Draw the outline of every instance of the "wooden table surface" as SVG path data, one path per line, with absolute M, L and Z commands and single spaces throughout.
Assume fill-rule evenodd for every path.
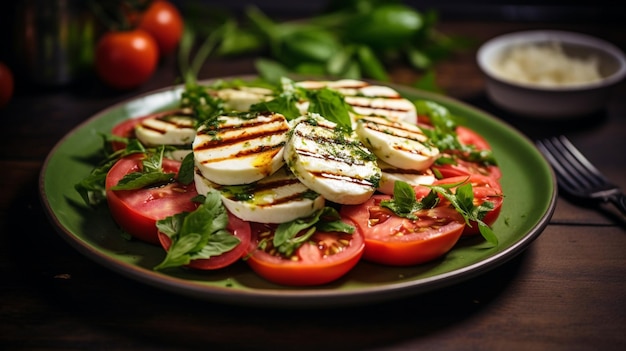
M 197 300 L 162 291 L 116 274 L 77 252 L 57 234 L 45 215 L 38 193 L 38 175 L 49 150 L 76 125 L 106 107 L 136 95 L 172 84 L 177 74 L 174 59 L 166 59 L 151 80 L 137 90 L 121 93 L 111 92 L 95 82 L 77 88 L 51 89 L 20 88 L 11 103 L 0 111 L 0 169 L 4 169 L 0 205 L 0 350 L 157 350 L 208 349 L 387 350 L 626 350 L 626 233 L 623 221 L 597 208 L 583 207 L 560 195 L 553 217 L 541 235 L 522 253 L 510 261 L 471 280 L 442 289 L 392 301 L 328 309 L 268 309 L 237 306 Z M 605 111 L 581 119 L 559 123 L 539 122 L 511 115 L 491 105 L 484 93 L 484 82 L 475 61 L 475 51 L 470 50 L 437 66 L 437 79 L 448 95 L 482 109 L 516 127 L 532 139 L 565 133 L 607 175 L 626 190 L 626 83 L 617 86 Z M 506 32 L 533 28 L 570 29 L 602 37 L 626 50 L 626 27 L 619 25 L 530 23 L 475 21 L 441 21 L 441 31 L 469 36 L 481 41 Z M 203 68 L 200 78 L 254 73 L 251 58 L 216 60 Z M 395 82 L 408 82 L 406 68 L 393 69 Z

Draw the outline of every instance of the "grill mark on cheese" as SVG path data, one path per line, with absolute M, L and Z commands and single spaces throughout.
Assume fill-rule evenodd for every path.
M 401 124 L 390 121 L 386 121 L 382 122 L 382 120 L 376 121 L 368 118 L 364 118 L 362 123 L 364 123 L 364 127 L 371 130 L 393 136 L 399 138 L 413 141 L 421 143 L 425 142 L 428 138 L 420 132 L 406 128 L 404 128 Z M 404 135 L 398 132 L 406 132 Z
M 344 153 L 334 155 L 327 152 L 323 154 L 315 153 L 305 149 L 297 148 L 296 152 L 303 156 L 329 161 L 330 160 L 340 162 L 351 165 L 364 165 L 364 162 L 354 157 L 347 152 L 342 152 Z M 298 136 L 304 139 L 310 140 L 315 143 L 325 145 L 346 145 L 342 141 L 335 138 L 324 137 L 316 133 L 304 134 L 299 130 L 293 132 Z M 328 130 L 334 130 L 330 126 L 319 124 L 313 127 L 324 128 Z M 347 157 L 339 157 L 343 155 Z M 307 124 L 311 125 L 310 123 L 306 122 Z
M 173 126 L 178 129 L 189 128 L 194 128 L 194 125 L 189 123 L 185 123 L 181 120 L 186 117 L 194 117 L 189 113 L 182 111 L 169 111 L 160 116 L 156 117 L 153 119 L 146 119 L 140 123 L 141 127 L 154 132 L 161 134 L 166 134 L 168 130 L 164 125 L 162 128 L 160 128 L 154 125 L 150 124 L 150 122 L 155 121 L 161 122 L 165 125 Z M 179 119 L 173 120 L 171 117 L 182 117 Z
M 374 97 L 367 96 L 369 97 L 362 97 L 369 99 L 369 104 L 365 104 L 354 101 L 345 101 L 350 105 L 354 107 L 359 108 L 368 109 L 378 111 L 401 112 L 407 112 L 411 111 L 407 108 L 394 108 L 391 106 L 373 106 L 373 99 L 378 98 L 383 98 L 387 100 L 397 100 L 399 101 L 404 99 L 399 96 L 390 97 L 386 96 Z M 345 99 L 348 100 L 350 99 Z
M 201 144 L 195 147 L 193 151 L 199 151 L 208 150 L 220 147 L 237 145 L 246 143 L 256 139 L 270 138 L 271 136 L 284 134 L 289 128 L 278 128 L 280 129 L 269 130 L 255 131 L 251 133 L 245 131 L 236 135 L 233 135 L 229 138 L 225 138 L 221 136 L 221 133 L 217 135 L 213 138 L 205 141 Z M 274 147 L 278 145 L 271 145 Z M 284 145 L 284 141 L 282 145 Z
M 208 135 L 217 131 L 217 134 L 213 135 L 210 139 L 195 147 L 194 150 L 199 152 L 212 149 L 245 144 L 257 139 L 264 139 L 269 140 L 272 136 L 284 134 L 289 130 L 289 126 L 285 123 L 280 123 L 285 120 L 283 116 L 272 115 L 270 120 L 251 120 L 241 124 L 231 125 L 224 125 L 217 127 L 212 127 L 198 131 L 198 135 Z M 273 145 L 265 145 L 254 148 L 247 148 L 231 156 L 231 158 L 239 157 L 256 153 L 268 152 L 268 150 L 274 150 L 283 147 L 285 143 L 283 142 Z M 242 149 L 246 148 L 242 146 Z
M 199 163 L 205 164 L 221 162 L 234 159 L 254 156 L 257 158 L 265 160 L 271 160 L 284 146 L 286 142 L 282 142 L 274 145 L 261 145 L 257 147 L 245 149 L 233 154 L 231 154 L 225 157 L 208 159 L 209 160 L 203 160 Z M 259 162 L 258 167 L 266 166 L 266 163 L 264 162 Z M 198 151 L 197 147 L 194 151 Z
M 334 161 L 343 163 L 351 165 L 364 165 L 365 163 L 359 160 L 352 158 L 348 159 L 335 156 L 328 154 L 320 154 L 311 152 L 307 150 L 298 148 L 296 152 L 301 155 L 307 157 L 319 159 L 327 161 Z M 361 162 L 354 162 L 359 161 Z
M 363 160 L 356 158 L 351 155 L 349 150 L 334 155 L 328 152 L 327 148 L 322 148 L 323 153 L 316 153 L 306 149 L 298 148 L 295 150 L 300 156 L 318 159 L 325 161 L 333 161 L 351 166 L 362 166 L 366 164 Z M 374 187 L 373 183 L 369 180 L 358 177 L 347 176 L 341 173 L 341 166 L 339 165 L 335 168 L 337 172 L 332 173 L 328 171 L 322 171 L 318 172 L 314 171 L 310 172 L 313 177 L 346 182 L 368 187 Z M 306 140 L 310 140 L 314 143 L 325 145 L 347 145 L 341 139 L 325 137 L 313 132 L 309 134 L 305 134 L 299 130 L 295 130 L 296 135 Z M 334 132 L 334 128 L 328 125 L 322 124 L 317 124 L 313 125 L 308 120 L 302 123 L 306 123 L 316 128 L 323 128 Z M 347 157 L 341 157 L 342 155 Z
M 430 175 L 433 173 L 428 168 L 424 170 L 420 170 L 406 169 L 394 167 L 381 167 L 381 171 L 386 173 L 395 174 L 402 174 L 423 175 Z
M 337 180 L 345 182 L 352 183 L 367 187 L 373 187 L 374 185 L 372 182 L 366 179 L 356 178 L 348 176 L 342 174 L 323 172 L 311 172 L 311 174 L 317 178 L 322 178 L 326 179 Z

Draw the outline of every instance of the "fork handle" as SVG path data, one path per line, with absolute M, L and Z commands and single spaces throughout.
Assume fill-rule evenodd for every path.
M 626 215 L 626 196 L 623 194 L 616 194 L 612 196 L 609 199 L 619 210 L 623 215 Z

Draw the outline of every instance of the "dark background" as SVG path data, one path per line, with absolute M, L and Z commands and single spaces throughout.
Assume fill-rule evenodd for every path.
M 557 1 L 553 0 L 543 1 L 536 0 L 516 1 L 484 0 L 471 1 L 421 0 L 406 0 L 402 3 L 415 7 L 418 11 L 433 10 L 439 15 L 440 21 L 460 19 L 464 20 L 507 21 L 549 23 L 601 24 L 610 27 L 626 21 L 626 15 L 622 8 L 618 7 L 618 2 L 601 0 L 595 1 Z M 327 0 L 271 0 L 257 1 L 235 0 L 171 0 L 184 14 L 193 5 L 202 4 L 236 13 L 241 12 L 246 6 L 253 4 L 273 18 L 299 18 L 321 13 L 331 2 Z M 21 63 L 18 57 L 16 25 L 20 13 L 18 9 L 21 4 L 29 3 L 39 7 L 54 0 L 19 0 L 1 3 L 0 8 L 0 59 L 14 69 L 14 75 L 18 76 L 18 85 L 22 80 L 19 75 L 27 75 L 19 70 Z M 84 5 L 90 0 L 59 0 L 71 5 Z M 341 1 L 353 1 L 351 0 L 334 0 L 333 3 Z M 22 89 L 17 89 L 16 94 Z

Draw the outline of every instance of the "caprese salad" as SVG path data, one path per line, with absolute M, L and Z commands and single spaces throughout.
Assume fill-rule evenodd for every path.
M 461 125 L 444 106 L 432 101 L 410 101 L 390 87 L 357 80 L 317 81 L 294 81 L 285 77 L 277 88 L 259 81 L 221 81 L 208 85 L 186 85 L 177 108 L 123 121 L 103 136 L 106 158 L 75 188 L 89 205 L 107 204 L 114 221 L 129 238 L 164 247 L 164 259 L 154 270 L 183 269 L 216 270 L 244 260 L 261 277 L 275 283 L 299 286 L 326 284 L 343 276 L 361 260 L 386 265 L 402 266 L 415 265 L 440 258 L 455 246 L 462 236 L 480 235 L 496 246 L 497 239 L 490 227 L 499 215 L 503 200 L 499 170 L 488 143 L 474 131 Z

